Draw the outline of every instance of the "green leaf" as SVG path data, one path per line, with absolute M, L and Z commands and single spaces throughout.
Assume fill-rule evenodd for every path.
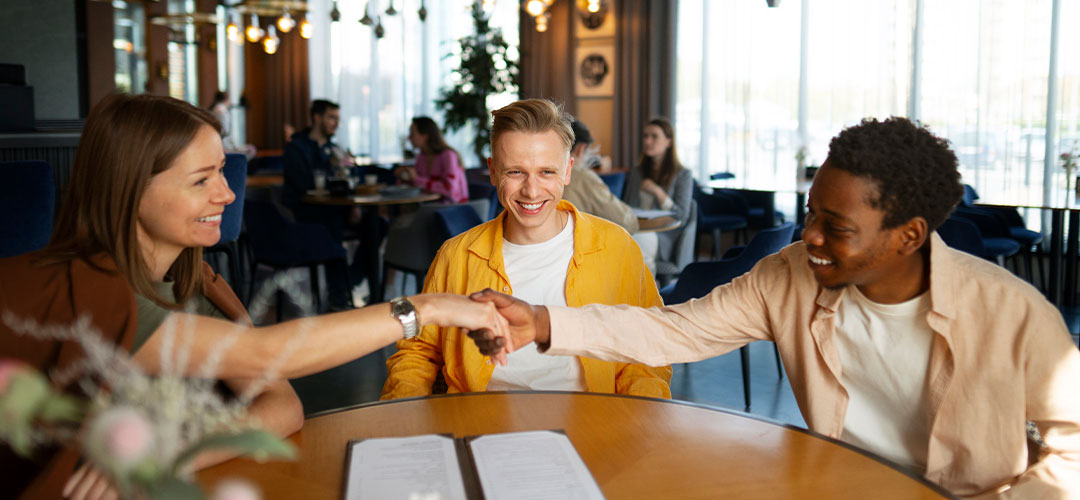
M 53 392 L 47 381 L 39 372 L 22 372 L 12 375 L 7 389 L 0 399 L 0 424 L 9 425 L 17 425 L 21 423 L 29 423 L 37 416 L 39 409 Z
M 254 459 L 261 461 L 273 458 L 292 460 L 296 458 L 296 449 L 292 444 L 274 435 L 262 430 L 251 430 L 236 434 L 210 436 L 186 449 L 177 459 L 173 466 L 173 471 L 178 471 L 188 462 L 193 459 L 201 452 L 213 449 L 230 449 L 242 455 L 251 455 Z
M 148 498 L 156 500 L 200 500 L 204 498 L 202 491 L 194 484 L 174 477 L 168 477 L 146 489 Z
M 38 418 L 47 421 L 58 421 L 81 422 L 87 413 L 88 402 L 82 399 L 61 393 L 55 393 L 46 399 L 39 409 Z

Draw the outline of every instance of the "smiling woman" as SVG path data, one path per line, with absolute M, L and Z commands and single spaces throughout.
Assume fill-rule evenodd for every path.
M 356 359 L 403 337 L 412 337 L 423 324 L 504 331 L 506 323 L 491 305 L 448 294 L 412 297 L 385 304 L 255 329 L 242 304 L 226 283 L 202 262 L 203 247 L 218 243 L 223 208 L 235 199 L 222 174 L 224 155 L 217 122 L 211 114 L 178 100 L 156 96 L 113 95 L 102 100 L 91 112 L 84 129 L 63 204 L 49 245 L 41 251 L 0 260 L 0 354 L 23 360 L 43 371 L 77 368 L 85 354 L 75 341 L 46 341 L 16 334 L 10 318 L 31 320 L 43 325 L 67 325 L 85 317 L 106 342 L 132 352 L 132 359 L 147 372 L 206 377 L 202 366 L 217 358 L 217 376 L 249 406 L 249 413 L 268 429 L 284 436 L 298 430 L 303 420 L 301 404 L 286 379 L 309 374 Z M 57 498 L 79 455 L 72 450 L 46 452 L 33 462 L 16 457 L 7 445 L 0 445 L 0 466 L 14 482 L 4 489 L 23 498 Z M 186 352 L 177 356 L 167 331 L 172 323 L 185 325 Z M 194 463 L 198 468 L 226 457 L 202 454 Z M 86 492 L 86 484 L 68 487 L 70 491 Z M 75 484 L 97 474 L 77 474 Z M 270 384 L 260 384 L 260 377 L 272 377 Z M 307 336 L 304 342 L 293 341 L 301 333 Z

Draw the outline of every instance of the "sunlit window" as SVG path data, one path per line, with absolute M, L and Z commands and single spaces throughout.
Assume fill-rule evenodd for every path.
M 342 121 L 337 140 L 355 154 L 382 163 L 400 160 L 408 144 L 406 139 L 412 116 L 429 115 L 442 124 L 440 113 L 433 106 L 441 88 L 450 84 L 452 72 L 459 63 L 456 53 L 458 39 L 471 33 L 473 24 L 470 16 L 471 0 L 426 1 L 427 20 L 421 23 L 417 11 L 421 4 L 417 1 L 394 1 L 397 14 L 389 16 L 385 14 L 389 1 L 372 0 L 365 2 L 337 2 L 342 21 L 332 24 L 327 50 L 320 50 L 316 44 L 309 54 L 312 59 L 311 98 L 328 98 L 342 104 Z M 501 28 L 511 45 L 516 47 L 518 40 L 518 2 L 506 0 L 495 2 L 490 21 L 493 27 Z M 461 152 L 466 162 L 475 161 L 466 153 L 471 150 L 472 131 L 464 130 L 447 136 L 448 142 Z M 312 0 L 316 11 L 330 11 L 330 0 Z M 488 105 L 497 105 L 513 100 L 517 96 L 493 96 Z M 365 6 L 374 23 L 369 26 L 357 22 L 363 17 Z M 381 39 L 376 37 L 374 28 L 380 21 L 385 35 Z

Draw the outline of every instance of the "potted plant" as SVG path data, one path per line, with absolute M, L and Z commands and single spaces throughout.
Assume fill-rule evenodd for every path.
M 474 34 L 459 39 L 461 63 L 459 68 L 453 72 L 455 83 L 441 91 L 435 105 L 444 112 L 445 126 L 449 131 L 455 131 L 471 124 L 476 130 L 472 145 L 474 154 L 480 159 L 480 165 L 485 165 L 486 151 L 490 145 L 490 112 L 487 101 L 489 96 L 505 92 L 518 92 L 518 63 L 508 56 L 509 45 L 499 29 L 490 27 L 488 14 L 483 8 L 480 1 L 474 1 L 471 12 L 475 30 Z

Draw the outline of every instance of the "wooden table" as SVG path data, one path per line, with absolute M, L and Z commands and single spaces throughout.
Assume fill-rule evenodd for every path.
M 284 182 L 284 176 L 279 174 L 253 174 L 247 176 L 245 183 L 246 188 L 262 188 L 278 186 L 283 186 Z
M 380 232 L 377 220 L 378 216 L 378 207 L 414 204 L 438 200 L 442 196 L 438 194 L 421 191 L 413 196 L 385 195 L 377 192 L 369 194 L 352 194 L 344 196 L 335 196 L 328 194 L 308 193 L 300 200 L 307 204 L 333 206 L 359 206 L 364 210 L 359 232 L 362 239 L 361 243 L 371 250 L 363 252 L 366 257 L 365 267 L 370 289 L 370 303 L 381 303 L 384 299 L 384 284 L 382 278 L 381 256 L 379 250 L 383 236 Z
M 335 196 L 328 194 L 307 194 L 302 199 L 303 203 L 319 205 L 348 206 L 368 206 L 397 205 L 419 203 L 438 200 L 442 195 L 422 191 L 418 194 L 413 196 L 387 196 L 380 194 L 355 194 L 344 196 Z
M 672 216 L 663 216 L 665 217 L 647 218 L 638 218 L 639 228 L 635 233 L 662 232 L 676 229 L 681 226 L 681 222 Z
M 604 394 L 548 392 L 499 392 L 436 396 L 370 404 L 308 418 L 300 432 L 290 438 L 300 449 L 300 461 L 259 464 L 247 459 L 236 459 L 198 473 L 198 481 L 206 488 L 228 477 L 243 477 L 258 484 L 266 499 L 341 499 L 346 443 L 355 438 L 406 436 L 431 433 L 451 433 L 456 436 L 543 429 L 564 429 L 607 499 L 641 498 L 646 499 L 723 498 L 758 499 L 923 499 L 952 498 L 946 491 L 868 454 L 806 430 L 765 421 L 744 414 L 681 402 Z

